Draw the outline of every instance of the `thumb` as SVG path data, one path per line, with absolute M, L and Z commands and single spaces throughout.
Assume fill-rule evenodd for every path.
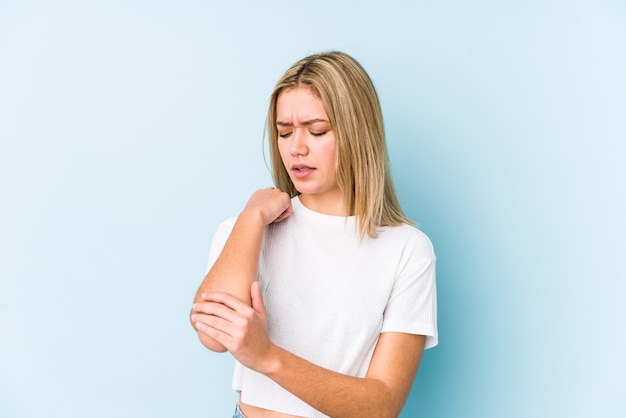
M 265 311 L 264 307 L 261 293 L 258 281 L 254 281 L 251 287 L 251 296 L 252 308 L 258 313 L 264 316 L 265 315 Z

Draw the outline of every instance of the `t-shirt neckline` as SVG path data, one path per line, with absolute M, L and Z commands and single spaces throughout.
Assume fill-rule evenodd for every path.
M 323 214 L 307 208 L 301 201 L 299 195 L 292 198 L 292 204 L 294 212 L 295 213 L 313 221 L 331 225 L 335 225 L 343 227 L 348 226 L 354 226 L 356 223 L 356 216 L 339 216 Z

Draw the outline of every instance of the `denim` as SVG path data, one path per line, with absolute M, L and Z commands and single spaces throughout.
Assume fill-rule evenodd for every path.
M 233 418 L 246 418 L 246 417 L 241 411 L 239 407 L 239 404 L 237 404 L 236 407 L 235 414 L 234 412 Z

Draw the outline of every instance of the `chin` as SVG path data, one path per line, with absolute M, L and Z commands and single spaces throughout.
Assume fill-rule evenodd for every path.
M 299 185 L 295 184 L 295 187 L 298 192 L 303 195 L 309 195 L 318 194 L 321 192 L 318 188 L 305 185 Z
M 316 194 L 316 193 L 306 188 L 300 188 L 296 187 L 296 191 L 297 190 L 299 195 L 307 195 Z

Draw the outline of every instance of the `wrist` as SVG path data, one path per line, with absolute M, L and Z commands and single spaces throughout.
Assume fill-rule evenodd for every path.
M 269 222 L 266 221 L 265 217 L 261 208 L 255 207 L 245 207 L 239 215 L 238 220 L 247 224 L 252 225 L 257 225 L 263 227 L 265 227 Z
M 263 374 L 268 377 L 272 378 L 278 375 L 283 366 L 285 350 L 274 344 L 272 344 L 266 359 L 263 364 L 262 368 L 257 371 Z

